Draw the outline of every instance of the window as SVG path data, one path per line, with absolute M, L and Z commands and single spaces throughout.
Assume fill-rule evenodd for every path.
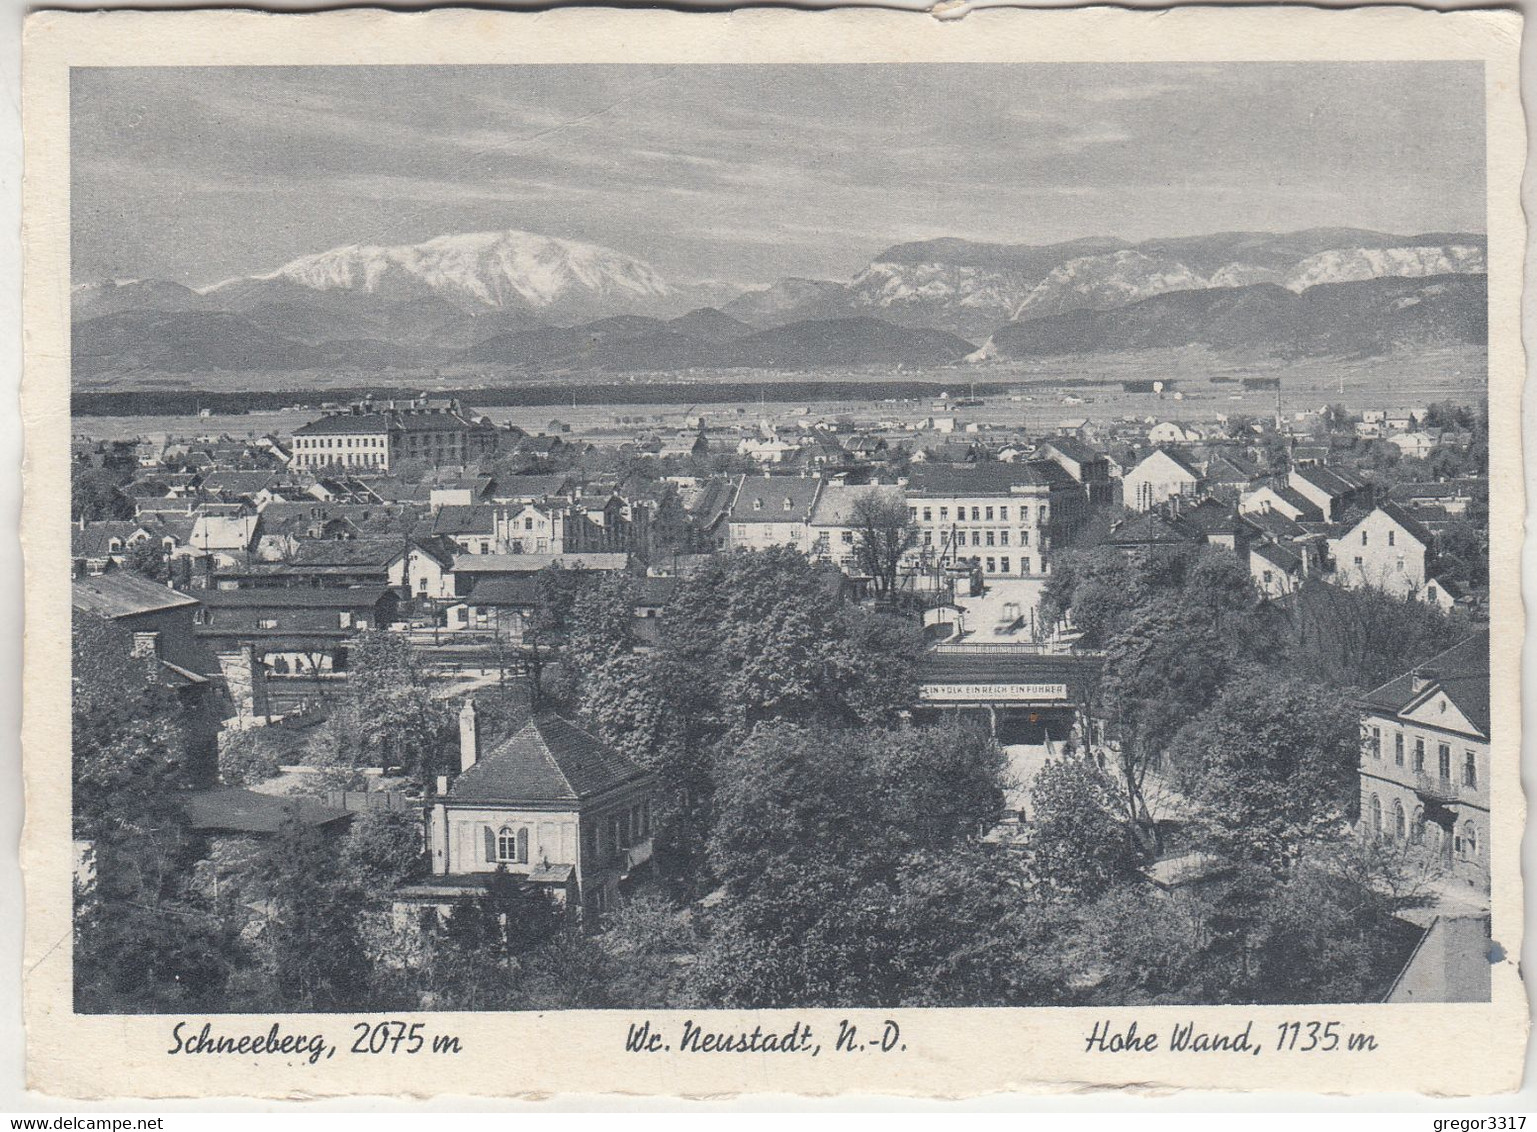
M 418 583 L 417 588 L 419 593 L 426 594 L 428 587 L 428 578 L 425 576 L 420 576 L 417 581 Z
M 1449 744 L 1438 744 L 1438 767 L 1441 780 L 1451 780 L 1451 757 Z
M 1030 533 L 1028 529 L 1021 529 L 1019 532 L 1019 546 L 1029 546 L 1030 542 L 1029 535 Z
M 985 545 L 990 546 L 995 546 L 995 532 L 991 530 L 985 531 Z
M 973 522 L 980 521 L 980 508 L 974 505 L 971 509 L 971 519 Z
M 1476 788 L 1478 784 L 1477 775 L 1476 756 L 1474 751 L 1467 749 L 1463 766 L 1462 785 L 1472 788 Z
M 524 520 L 524 527 L 525 531 L 532 531 L 534 528 L 534 521 L 532 517 L 526 517 Z
M 1371 832 L 1374 838 L 1380 838 L 1382 833 L 1382 807 L 1379 797 L 1374 794 L 1371 798 L 1369 807 L 1371 826 Z
M 1413 769 L 1418 773 L 1423 773 L 1425 768 L 1425 742 L 1422 736 L 1415 739 Z
M 942 506 L 939 509 L 939 516 L 941 521 L 944 521 L 948 519 L 948 507 Z
M 1471 821 L 1464 824 L 1461 846 L 1463 858 L 1476 861 L 1478 854 L 1476 826 Z
M 1402 732 L 1396 732 L 1394 736 L 1394 761 L 1396 766 L 1403 766 L 1405 762 L 1405 747 L 1404 736 Z
M 1020 570 L 1022 574 L 1028 574 L 1030 571 L 1030 558 L 1024 556 L 1021 560 Z
M 971 546 L 981 546 L 981 532 L 974 529 L 971 533 Z
M 1000 521 L 1006 522 L 1008 519 L 1008 510 L 1007 506 L 1000 506 L 998 509 L 998 516 Z
M 1370 728 L 1370 735 L 1368 745 L 1372 757 L 1377 758 L 1381 758 L 1381 739 L 1379 727 L 1374 726 Z
M 1007 546 L 1010 544 L 1009 535 L 1011 533 L 1007 530 L 1000 530 L 998 534 L 999 545 L 1003 546 Z
M 1391 547 L 1395 546 L 1396 540 L 1396 532 L 1391 530 L 1387 534 L 1387 538 L 1388 546 Z
M 994 515 L 994 509 L 988 506 L 985 510 L 985 519 L 990 522 L 993 521 Z
M 755 498 L 753 501 L 753 511 L 762 511 L 762 502 L 761 498 Z
M 1367 531 L 1363 530 L 1361 533 L 1361 544 L 1363 547 L 1368 545 L 1369 535 Z
M 922 537 L 923 546 L 932 546 L 932 531 L 924 530 Z
M 916 522 L 918 517 L 918 509 L 915 507 L 909 507 L 910 522 Z
M 932 521 L 932 507 L 924 507 L 922 514 L 923 521 L 928 522 Z
M 1363 558 L 1360 556 L 1354 556 L 1354 565 L 1358 568 L 1363 567 Z
M 996 573 L 996 560 L 992 557 L 988 557 L 986 560 L 985 569 L 987 573 Z
M 258 620 L 258 628 L 264 630 L 275 630 L 278 626 L 277 620 L 268 618 Z
M 793 500 L 789 497 L 785 497 L 782 506 L 783 511 L 788 512 L 793 511 Z
M 1424 810 L 1422 806 L 1416 806 L 1411 823 L 1410 830 L 1412 843 L 1416 845 L 1423 845 L 1425 837 L 1425 823 Z
M 1000 568 L 1002 573 L 1010 573 L 1011 569 L 1011 559 L 1006 556 L 1000 559 Z
M 1406 839 L 1406 817 L 1404 809 L 1400 801 L 1395 800 L 1393 808 L 1393 835 L 1395 841 L 1401 842 Z
M 1263 582 L 1267 585 L 1271 584 L 1273 580 L 1273 572 L 1267 569 L 1262 572 Z
M 853 531 L 845 530 L 841 532 L 841 543 L 845 545 L 852 545 L 854 541 Z
M 341 628 L 350 628 L 352 625 L 352 613 L 349 611 L 342 611 L 339 615 L 339 624 Z
M 504 826 L 497 834 L 496 843 L 496 861 L 502 863 L 518 863 L 517 836 L 513 830 Z

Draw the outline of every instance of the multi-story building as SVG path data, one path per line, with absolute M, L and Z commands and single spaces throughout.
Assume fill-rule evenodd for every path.
M 1363 746 L 1360 762 L 1361 828 L 1368 836 L 1405 845 L 1473 885 L 1487 888 L 1490 827 L 1490 728 L 1489 637 L 1487 629 L 1366 694 L 1361 701 Z
M 361 401 L 342 411 L 330 413 L 295 430 L 292 439 L 293 456 L 292 467 L 305 470 L 341 467 L 387 472 L 404 460 L 419 460 L 433 466 L 461 466 L 494 456 L 501 433 L 494 425 L 475 416 L 454 399 L 419 398 L 407 401 Z
M 810 554 L 812 543 L 810 520 L 824 483 L 818 478 L 766 476 L 743 476 L 738 482 L 728 521 L 728 545 L 732 548 L 760 550 L 778 546 L 789 546 Z
M 987 576 L 1026 576 L 1047 572 L 1050 549 L 1084 520 L 1088 506 L 1086 489 L 1053 460 L 1024 463 L 961 465 L 926 465 L 915 469 L 905 488 L 911 521 L 919 529 L 917 555 L 941 564 L 973 563 Z

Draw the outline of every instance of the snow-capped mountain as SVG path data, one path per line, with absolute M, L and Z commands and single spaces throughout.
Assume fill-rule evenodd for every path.
M 558 311 L 564 302 L 666 300 L 675 290 L 647 263 L 610 248 L 513 229 L 500 231 L 445 235 L 412 245 L 349 245 L 297 258 L 271 272 L 247 278 L 228 280 L 204 290 L 211 298 L 227 292 L 248 295 L 265 283 L 294 285 L 316 291 L 349 291 L 397 297 L 424 293 L 461 303 L 496 308 L 522 308 L 534 312 Z

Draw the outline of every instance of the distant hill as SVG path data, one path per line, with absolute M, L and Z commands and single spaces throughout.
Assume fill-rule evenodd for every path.
M 1483 344 L 1487 337 L 1486 277 L 1479 275 L 1444 275 L 1418 279 L 1393 277 L 1315 286 L 1298 293 L 1273 283 L 1227 288 L 1174 291 L 1110 310 L 1079 310 L 1011 323 L 996 331 L 978 354 L 978 359 L 1060 355 L 1199 345 L 1220 349 L 1266 349 L 1286 355 L 1381 354 L 1416 345 L 1461 343 Z
M 797 278 L 785 278 L 764 289 L 745 293 L 724 306 L 724 313 L 752 327 L 759 329 L 812 319 L 845 317 L 851 311 L 849 290 L 842 284 L 833 281 Z
M 694 310 L 669 322 L 668 327 L 675 332 L 707 343 L 718 344 L 738 340 L 754 333 L 753 327 L 715 308 L 706 307 Z
M 172 312 L 135 310 L 118 312 L 76 322 L 72 329 L 73 370 L 77 376 L 91 376 L 110 371 L 158 370 L 173 373 L 193 373 L 210 370 L 289 370 L 310 368 L 323 362 L 326 355 L 318 348 L 289 340 L 260 329 L 242 316 L 223 312 L 190 311 Z

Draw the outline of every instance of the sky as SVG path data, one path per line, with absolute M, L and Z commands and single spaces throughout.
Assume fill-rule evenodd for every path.
M 1484 230 L 1484 125 L 1480 63 L 635 66 L 91 68 L 72 73 L 72 243 L 75 283 L 112 278 L 166 279 L 192 286 L 273 270 L 297 256 L 347 244 L 411 244 L 440 234 L 510 228 L 603 244 L 648 261 L 669 281 L 763 283 L 789 275 L 847 280 L 890 244 L 943 236 L 1038 245 L 1095 234 L 1132 240 L 1223 231 L 1355 226 L 1402 234 Z

